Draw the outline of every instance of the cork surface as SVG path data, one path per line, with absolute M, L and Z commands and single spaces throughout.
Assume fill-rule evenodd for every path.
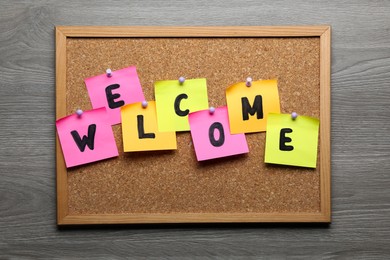
M 119 151 L 119 157 L 74 168 L 68 170 L 68 192 L 69 214 L 140 213 L 243 213 L 247 212 L 266 213 L 299 213 L 320 212 L 320 187 L 319 158 L 315 169 L 264 164 L 265 133 L 246 134 L 249 147 L 249 154 L 201 162 L 197 162 L 189 132 L 177 133 L 178 150 L 172 151 L 123 153 L 121 126 L 116 124 L 113 128 Z M 92 109 L 84 82 L 85 78 L 103 73 L 108 68 L 114 70 L 133 65 L 137 67 L 139 77 L 147 100 L 154 100 L 154 91 L 153 82 L 159 80 L 176 79 L 182 76 L 189 78 L 206 78 L 208 86 L 209 104 L 215 107 L 226 105 L 225 89 L 232 84 L 245 80 L 249 75 L 255 80 L 277 78 L 282 112 L 287 113 L 293 112 L 319 118 L 320 46 L 319 36 L 306 38 L 67 38 L 67 86 L 66 97 L 67 115 L 79 108 L 85 110 Z

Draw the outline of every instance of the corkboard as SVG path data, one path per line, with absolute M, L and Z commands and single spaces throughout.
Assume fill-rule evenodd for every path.
M 321 159 L 323 155 L 322 147 L 323 135 L 319 139 L 318 163 L 315 169 L 264 164 L 265 133 L 246 134 L 250 152 L 248 154 L 202 162 L 197 162 L 189 131 L 177 134 L 177 151 L 123 153 L 121 125 L 115 125 L 113 129 L 119 152 L 119 157 L 65 170 L 65 176 L 58 176 L 58 161 L 63 159 L 57 144 L 58 224 L 137 223 L 176 222 L 301 222 L 330 222 L 330 192 L 323 189 L 324 180 L 322 163 L 330 163 Z M 171 35 L 161 35 L 161 27 L 143 36 L 99 35 L 103 29 L 107 31 L 108 27 L 96 28 L 95 35 L 89 34 L 91 27 L 84 27 L 84 33 L 77 31 L 78 27 L 57 27 L 57 118 L 74 113 L 79 108 L 85 110 L 92 109 L 84 82 L 85 78 L 103 73 L 107 67 L 113 70 L 135 65 L 147 100 L 154 100 L 154 81 L 176 79 L 183 75 L 187 78 L 207 78 L 209 104 L 215 107 L 226 105 L 225 88 L 250 76 L 257 80 L 277 78 L 282 113 L 296 113 L 321 118 L 321 54 L 321 34 L 286 37 L 271 35 L 266 37 L 252 36 L 219 37 L 207 34 L 191 36 Z M 62 56 L 58 57 L 59 33 L 65 36 Z M 124 32 L 140 32 L 146 28 L 123 28 Z M 58 77 L 64 78 L 63 90 L 58 91 Z M 66 71 L 58 71 L 60 57 Z M 64 115 L 58 116 L 58 106 L 60 106 Z M 230 35 L 241 28 L 229 29 Z

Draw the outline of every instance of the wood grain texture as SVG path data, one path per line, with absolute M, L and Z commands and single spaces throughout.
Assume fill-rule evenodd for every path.
M 156 26 L 113 26 L 109 27 L 105 26 L 59 26 L 56 28 L 66 36 L 71 37 L 152 37 L 150 38 L 159 37 L 252 37 L 256 36 L 263 37 L 291 37 L 316 36 L 320 36 L 329 29 L 329 26 L 293 26 L 295 27 L 287 26 L 245 26 L 240 26 L 238 30 L 236 26 L 210 26 L 206 27 L 196 26 L 166 26 L 162 27 Z
M 20 1 L 2 0 L 0 12 L 0 141 L 0 259 L 75 259 L 135 258 L 150 257 L 161 258 L 286 259 L 388 259 L 390 255 L 390 162 L 389 107 L 390 93 L 390 1 L 293 1 L 169 1 L 134 1 L 128 2 L 98 1 L 92 5 L 78 1 Z M 332 129 L 331 133 L 332 171 L 332 226 L 295 225 L 215 225 L 155 226 L 57 229 L 55 204 L 55 138 L 54 134 L 55 106 L 55 78 L 54 25 L 61 25 L 216 25 L 308 25 L 329 23 L 332 27 Z
M 320 42 L 320 106 L 320 154 L 321 152 L 320 162 L 321 172 L 326 174 L 321 174 L 320 187 L 321 185 L 321 210 L 328 220 L 328 222 L 331 222 L 331 175 L 330 171 L 331 159 L 330 157 L 331 153 L 330 149 L 331 149 L 330 143 L 331 135 L 330 136 L 331 128 L 331 116 L 330 112 L 331 108 L 331 90 L 330 83 L 331 61 L 331 28 L 327 28 L 321 35 Z

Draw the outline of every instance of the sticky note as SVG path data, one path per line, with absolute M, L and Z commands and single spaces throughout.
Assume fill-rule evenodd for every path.
M 108 77 L 105 73 L 100 75 L 84 79 L 93 108 L 107 107 L 106 108 L 109 115 L 108 119 L 111 125 L 121 123 L 121 116 L 120 107 L 132 103 L 144 101 L 144 96 L 135 66 L 131 66 L 123 69 L 117 70 L 112 72 L 112 76 Z
M 214 113 L 210 114 L 209 110 L 204 110 L 196 112 L 190 113 L 189 116 L 190 130 L 196 154 L 197 160 L 200 161 L 246 153 L 249 151 L 245 135 L 243 134 L 231 134 L 230 131 L 228 119 L 228 112 L 226 106 L 222 107 L 216 108 Z
M 280 103 L 276 78 L 271 80 L 265 80 L 253 81 L 250 87 L 246 86 L 245 82 L 236 83 L 226 89 L 226 98 L 229 116 L 230 128 L 232 134 L 241 133 L 261 132 L 266 130 L 267 117 L 268 113 L 280 113 Z
M 86 111 L 80 116 L 73 114 L 56 121 L 56 126 L 59 139 L 67 168 L 84 164 L 118 156 L 118 151 L 111 126 L 108 122 L 106 108 L 102 108 Z
M 209 108 L 208 107 L 208 100 L 206 79 L 203 78 L 199 79 L 188 79 L 181 85 L 178 80 L 173 80 L 159 81 L 155 82 L 155 95 L 157 112 L 158 126 L 159 131 L 165 132 L 178 131 L 186 131 L 190 130 L 188 119 L 188 115 L 189 113 Z
M 268 115 L 266 137 L 265 158 L 265 162 L 268 163 L 297 166 L 316 168 L 318 141 L 319 123 L 318 119 L 300 115 L 294 120 L 292 119 L 290 114 L 274 114 L 272 113 Z
M 160 150 L 171 150 L 177 148 L 176 139 L 176 132 L 158 132 L 156 106 L 154 101 L 149 101 L 147 107 L 143 109 L 142 102 L 126 105 L 121 108 L 122 124 L 122 131 L 124 148 L 124 152 Z

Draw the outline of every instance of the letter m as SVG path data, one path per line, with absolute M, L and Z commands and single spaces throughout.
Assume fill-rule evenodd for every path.
M 241 98 L 242 108 L 242 112 L 243 120 L 249 120 L 249 114 L 252 116 L 256 114 L 257 115 L 257 119 L 261 119 L 264 117 L 263 116 L 262 95 L 257 95 L 254 100 L 254 102 L 252 106 L 249 104 L 249 101 L 247 97 L 243 97 Z

